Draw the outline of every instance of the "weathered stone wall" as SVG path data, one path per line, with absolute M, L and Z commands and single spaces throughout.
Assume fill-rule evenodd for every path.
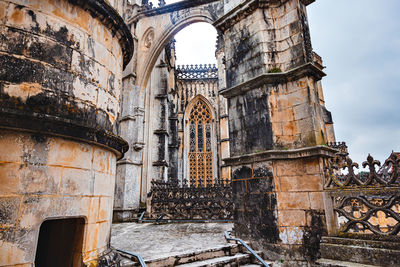
M 225 46 L 235 48 L 225 51 L 227 76 L 227 87 L 231 87 L 264 73 L 290 70 L 308 62 L 311 58 L 312 47 L 309 41 L 309 32 L 305 6 L 298 1 L 259 1 L 259 4 L 254 1 L 249 1 L 244 6 L 247 10 L 242 13 L 237 17 L 232 16 L 226 18 L 226 24 L 220 26 L 225 31 L 224 36 Z M 246 16 L 246 12 L 252 12 L 251 16 Z
M 1 226 L 0 266 L 5 266 L 21 264 L 28 266 L 34 262 L 40 226 L 44 220 L 60 218 L 77 217 L 83 217 L 86 223 L 82 256 L 82 261 L 87 262 L 97 259 L 100 254 L 105 252 L 108 248 L 111 224 L 112 204 L 114 190 L 116 158 L 115 154 L 103 148 L 82 142 L 78 142 L 56 137 L 48 137 L 39 135 L 2 130 L 0 134 L 0 144 L 2 148 L 0 155 L 0 176 L 1 184 L 0 189 L 1 213 L 0 228 Z
M 17 0 L 9 1 L 1 0 L 0 5 L 0 204 L 0 266 L 14 265 L 29 266 L 34 262 L 40 226 L 44 220 L 66 218 L 84 218 L 85 226 L 82 251 L 77 252 L 85 264 L 97 264 L 102 255 L 108 251 L 113 199 L 116 160 L 127 150 L 126 142 L 117 137 L 116 120 L 119 115 L 122 69 L 128 62 L 132 54 L 132 37 L 122 20 L 112 7 L 103 2 L 48 0 L 29 1 Z
M 307 21 L 305 1 L 291 0 L 287 1 L 249 1 L 217 21 L 216 26 L 224 33 L 227 88 L 220 91 L 228 100 L 230 148 L 231 157 L 224 161 L 232 167 L 232 176 L 235 207 L 235 230 L 238 235 L 250 240 L 272 260 L 281 260 L 288 266 L 301 266 L 306 261 L 312 262 L 319 256 L 319 239 L 326 232 L 323 193 L 323 175 L 322 158 L 332 156 L 333 151 L 323 146 L 334 137 L 330 115 L 326 109 L 320 81 L 324 75 L 320 62 L 314 62 Z

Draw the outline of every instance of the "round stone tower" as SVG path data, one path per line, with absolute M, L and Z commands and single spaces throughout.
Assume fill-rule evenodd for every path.
M 116 161 L 128 150 L 128 144 L 117 136 L 116 123 L 119 112 L 122 72 L 133 53 L 133 42 L 131 34 L 120 15 L 122 0 L 0 0 L 0 266 L 85 266 L 110 266 L 118 262 L 118 257 L 109 246 L 116 165 Z

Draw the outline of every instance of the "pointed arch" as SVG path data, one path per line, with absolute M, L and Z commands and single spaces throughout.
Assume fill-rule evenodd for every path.
M 184 137 L 185 141 L 184 151 L 185 155 L 186 169 L 185 174 L 191 186 L 205 186 L 212 185 L 217 173 L 217 158 L 215 112 L 210 102 L 203 95 L 196 95 L 190 102 L 185 111 L 185 133 Z
M 179 31 L 188 26 L 195 23 L 200 22 L 205 22 L 213 25 L 215 21 L 215 18 L 208 8 L 201 8 L 197 7 L 183 13 L 184 15 L 180 13 L 169 13 L 170 18 L 174 15 L 180 18 L 176 20 L 169 19 L 170 21 L 155 31 L 155 36 L 149 51 L 140 54 L 139 62 L 143 62 L 142 67 L 137 70 L 138 75 L 136 83 L 143 88 L 147 86 L 151 72 L 153 69 L 160 54 L 167 44 Z M 158 16 L 162 21 L 163 15 Z M 144 21 L 147 19 L 141 19 Z

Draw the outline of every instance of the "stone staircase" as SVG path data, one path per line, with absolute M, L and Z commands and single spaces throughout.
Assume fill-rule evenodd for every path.
M 149 260 L 145 260 L 147 267 L 163 267 L 172 266 L 191 267 L 214 266 L 242 266 L 244 267 L 263 266 L 258 264 L 256 259 L 250 254 L 245 252 L 241 245 L 234 244 L 225 244 L 227 245 L 208 249 L 188 252 L 174 255 L 167 257 L 154 258 Z M 141 266 L 134 258 L 132 258 L 125 254 L 121 254 L 122 258 L 121 267 Z
M 320 266 L 329 267 L 364 267 L 381 266 L 400 267 L 400 243 L 395 242 L 368 240 L 333 237 L 323 237 L 321 244 L 321 252 L 322 258 L 317 261 Z

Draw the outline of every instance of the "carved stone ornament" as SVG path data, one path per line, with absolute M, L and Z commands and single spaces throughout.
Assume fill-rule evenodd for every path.
M 144 45 L 146 48 L 150 48 L 154 40 L 154 30 L 155 29 L 151 28 L 145 33 L 144 40 Z

